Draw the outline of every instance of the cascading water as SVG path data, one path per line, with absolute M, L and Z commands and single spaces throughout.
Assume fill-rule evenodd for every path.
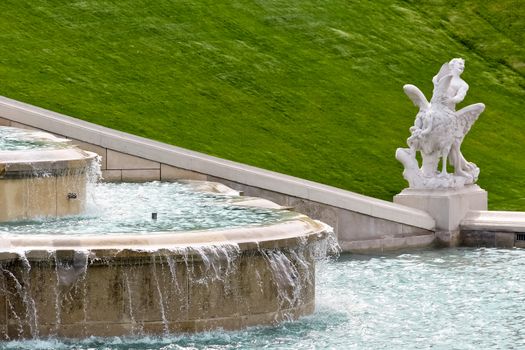
M 67 146 L 67 141 L 38 133 L 33 140 L 30 132 L 0 128 L 0 135 L 11 135 L 0 142 L 0 187 L 12 181 L 25 180 L 27 203 L 45 186 L 32 187 L 34 182 L 46 181 L 54 186 L 51 197 L 60 208 L 59 199 L 68 204 L 80 198 L 85 202 L 72 211 L 34 212 L 26 208 L 0 223 L 0 317 L 0 336 L 5 339 L 52 336 L 75 337 L 145 334 L 209 330 L 217 328 L 233 329 L 294 319 L 314 311 L 315 260 L 333 246 L 333 232 L 326 225 L 290 211 L 238 205 L 244 200 L 228 191 L 228 195 L 197 192 L 192 189 L 202 185 L 178 183 L 118 184 L 90 183 L 99 173 L 95 155 Z M 8 190 L 2 195 L 12 209 L 18 207 Z
M 100 173 L 98 157 L 95 153 L 84 151 L 70 145 L 68 140 L 55 137 L 47 133 L 25 130 L 9 127 L 0 127 L 0 222 L 20 220 L 43 216 L 63 216 L 81 213 L 84 209 L 86 197 L 86 188 L 88 180 Z
M 265 323 L 293 319 L 302 311 L 313 312 L 312 298 L 314 291 L 314 259 L 324 248 L 322 244 L 309 244 L 305 241 L 294 247 L 283 249 L 259 248 L 245 251 L 237 244 L 206 245 L 167 250 L 129 252 L 123 256 L 99 257 L 99 253 L 87 250 L 49 252 L 42 260 L 28 259 L 24 252 L 18 252 L 10 262 L 3 261 L 1 266 L 0 291 L 10 307 L 6 338 L 22 338 L 43 336 L 82 336 L 116 334 L 169 333 L 173 331 L 193 330 L 184 323 L 194 315 L 197 320 L 208 320 L 194 326 L 194 330 L 212 330 L 214 318 L 230 318 L 232 323 L 221 324 L 223 328 L 233 329 L 238 328 L 235 314 L 254 314 L 267 319 Z M 82 325 L 71 334 L 68 329 L 75 325 Z M 115 331 L 114 327 L 125 327 L 127 332 Z M 104 281 L 110 281 L 109 285 L 104 285 Z

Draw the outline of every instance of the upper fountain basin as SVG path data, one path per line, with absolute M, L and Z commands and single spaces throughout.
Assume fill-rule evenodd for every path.
M 20 129 L 11 127 L 0 127 L 0 178 L 43 177 L 60 175 L 66 172 L 83 172 L 97 156 L 95 153 L 84 151 L 72 145 L 69 140 L 53 136 L 48 133 L 37 131 Z
M 0 151 L 0 178 L 7 178 L 32 177 L 58 175 L 66 171 L 81 171 L 87 167 L 98 156 L 95 153 L 81 150 L 75 147 L 70 148 L 14 151 Z

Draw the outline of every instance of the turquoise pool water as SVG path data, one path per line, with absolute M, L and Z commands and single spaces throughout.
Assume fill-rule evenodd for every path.
M 296 322 L 285 323 L 272 327 L 257 327 L 235 332 L 218 331 L 191 335 L 166 335 L 161 337 L 91 338 L 80 340 L 47 339 L 1 343 L 0 349 L 240 349 L 525 349 L 525 250 L 471 249 L 444 249 L 381 257 L 343 255 L 335 260 L 319 262 L 317 270 L 317 309 L 315 313 Z
M 166 231 L 180 231 L 214 229 L 270 224 L 294 215 L 286 211 L 238 206 L 233 204 L 239 197 L 194 191 L 191 185 L 183 183 L 151 182 L 149 183 L 97 183 L 89 185 L 86 211 L 82 215 L 56 218 L 39 218 L 31 220 L 0 223 L 0 234 L 126 234 L 130 233 L 145 234 Z M 158 219 L 152 220 L 152 213 L 156 213 Z
M 0 151 L 18 151 L 41 150 L 60 149 L 70 147 L 69 140 L 55 137 L 48 133 L 31 130 L 27 130 L 10 127 L 0 126 Z

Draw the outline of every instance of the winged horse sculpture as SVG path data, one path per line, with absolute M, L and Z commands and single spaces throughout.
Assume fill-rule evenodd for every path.
M 406 168 L 403 173 L 404 177 L 409 183 L 410 188 L 456 188 L 475 183 L 479 175 L 479 168 L 473 163 L 466 160 L 460 150 L 463 139 L 486 106 L 482 103 L 473 104 L 456 111 L 456 104 L 462 102 L 466 95 L 469 85 L 459 77 L 464 69 L 464 60 L 460 58 L 455 58 L 443 65 L 437 75 L 433 79 L 434 89 L 430 103 L 416 86 L 408 84 L 403 87 L 406 94 L 419 109 L 414 124 L 410 129 L 411 135 L 407 140 L 408 148 L 397 148 L 396 157 Z M 454 174 L 447 173 L 447 161 L 454 167 Z M 416 157 L 417 150 L 421 153 L 422 163 L 420 168 Z M 437 170 L 441 159 L 441 171 Z

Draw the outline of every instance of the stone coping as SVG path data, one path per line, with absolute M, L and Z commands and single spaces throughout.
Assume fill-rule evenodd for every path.
M 211 175 L 220 178 L 293 196 L 376 217 L 395 222 L 429 230 L 435 229 L 435 220 L 426 212 L 401 205 L 369 197 L 333 187 L 270 171 L 222 159 L 107 128 L 7 98 L 0 96 L 0 116 L 6 116 L 11 120 L 99 146 L 177 167 Z
M 93 161 L 98 155 L 92 152 L 86 151 L 74 147 L 65 149 L 45 150 L 15 151 L 0 151 L 0 178 L 12 178 L 32 176 L 38 176 L 39 171 L 46 171 L 46 175 L 60 173 L 66 170 L 68 171 L 86 168 L 89 162 Z
M 0 261 L 16 259 L 22 252 L 29 260 L 48 260 L 50 252 L 59 252 L 90 251 L 98 256 L 124 258 L 148 256 L 153 252 L 175 255 L 196 253 L 204 247 L 232 244 L 238 245 L 240 251 L 249 250 L 281 248 L 319 240 L 325 238 L 330 229 L 327 225 L 303 215 L 298 214 L 293 218 L 270 225 L 258 226 L 250 226 L 229 229 L 176 232 L 170 232 L 111 235 L 38 235 L 14 235 L 8 234 L 0 236 Z
M 525 212 L 499 211 L 469 211 L 459 226 L 462 230 L 489 231 L 523 232 L 525 232 Z
M 70 161 L 80 159 L 91 159 L 97 156 L 95 153 L 87 151 L 81 150 L 75 147 L 67 148 L 50 150 L 46 149 L 40 150 L 5 151 L 0 151 L 0 163 L 8 164 L 27 163 L 52 162 L 65 161 Z

